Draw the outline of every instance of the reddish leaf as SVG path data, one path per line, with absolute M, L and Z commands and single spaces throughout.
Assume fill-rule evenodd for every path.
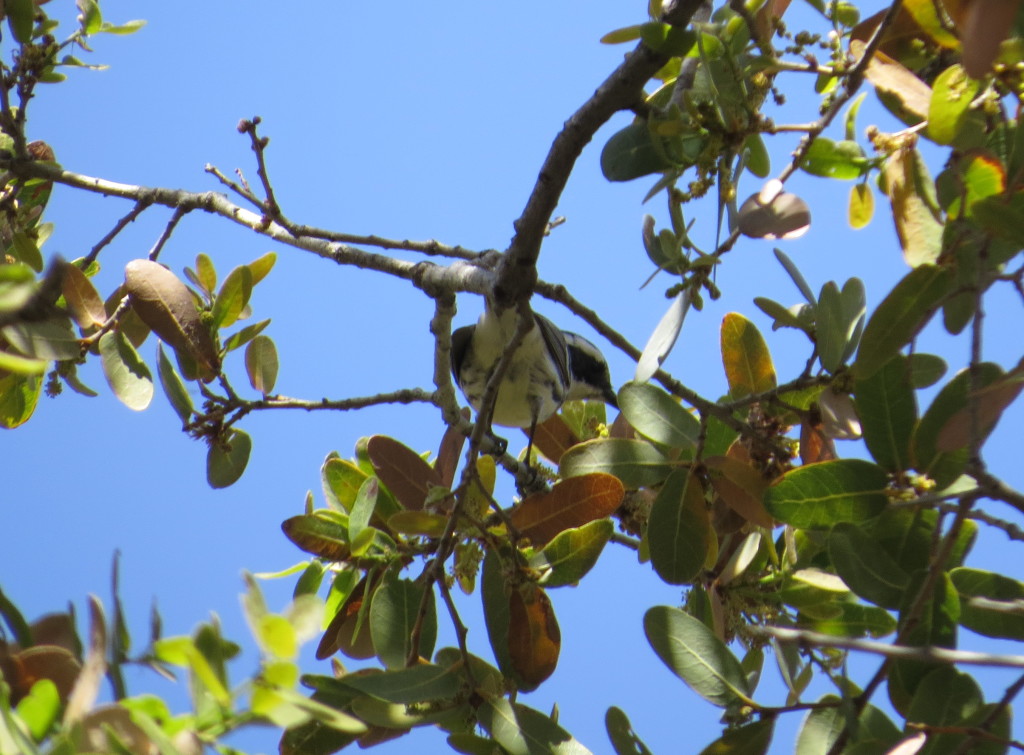
M 557 664 L 561 644 L 560 631 L 550 600 L 542 589 L 531 584 L 511 591 L 509 602 L 508 646 L 511 663 L 520 681 L 520 690 L 527 691 L 533 690 L 552 674 Z
M 729 313 L 723 319 L 720 335 L 722 357 L 730 389 L 730 396 L 737 398 L 770 390 L 776 386 L 776 375 L 769 350 L 762 336 L 754 324 L 738 313 Z
M 370 438 L 366 447 L 367 453 L 377 475 L 399 503 L 409 510 L 421 510 L 431 488 L 444 486 L 441 474 L 432 467 L 410 448 L 387 436 L 378 435 Z
M 581 441 L 560 415 L 556 414 L 536 427 L 533 439 L 533 446 L 551 461 L 558 463 L 562 456 L 567 450 Z M 528 428 L 523 431 L 529 433 Z
M 511 513 L 511 520 L 516 529 L 536 546 L 540 547 L 547 543 L 561 532 L 611 515 L 621 503 L 624 496 L 624 487 L 619 479 L 611 475 L 600 473 L 593 473 L 565 479 L 555 485 L 550 492 L 528 497 Z
M 905 261 L 912 267 L 935 262 L 941 250 L 941 241 L 944 226 L 934 198 L 934 186 L 920 155 L 914 147 L 897 150 L 890 156 L 883 171 L 885 187 L 891 203 L 892 212 Z
M 1024 388 L 1024 374 L 1019 370 L 1015 370 L 994 383 L 984 388 L 973 397 L 978 426 L 981 439 L 985 438 L 1002 415 L 1003 411 L 1013 402 Z M 971 437 L 972 415 L 970 408 L 964 408 L 956 412 L 943 426 L 936 439 L 936 449 L 941 452 L 951 452 L 969 445 Z
M 866 77 L 876 88 L 881 96 L 887 95 L 891 98 L 895 98 L 909 120 L 920 122 L 927 119 L 931 100 L 931 88 L 903 65 L 882 51 L 877 51 L 866 68 Z M 866 43 L 853 39 L 850 43 L 850 51 L 858 61 L 864 55 Z
M 827 461 L 837 458 L 834 443 L 831 438 L 827 437 L 821 424 L 813 424 L 809 421 L 804 421 L 801 426 L 800 445 L 800 456 L 803 464 L 810 464 L 822 461 Z
M 965 19 L 960 27 L 963 50 L 963 64 L 966 71 L 972 78 L 981 78 L 989 72 L 997 56 L 1001 43 L 1013 33 L 1015 20 L 1021 0 L 989 0 L 982 2 L 976 1 L 966 4 Z
M 740 457 L 746 456 L 745 449 L 734 442 L 728 456 L 715 456 L 705 459 L 705 466 L 718 473 L 711 476 L 712 485 L 720 497 L 734 510 L 747 520 L 760 527 L 771 528 L 776 524 L 763 505 L 763 494 L 769 483 L 748 460 Z M 733 449 L 742 449 L 744 454 L 734 453 Z
M 31 623 L 32 640 L 34 645 L 52 645 L 65 648 L 79 658 L 81 654 L 81 643 L 76 630 L 73 617 L 66 613 L 59 613 L 46 615 Z
M 447 427 L 440 444 L 434 466 L 441 480 L 441 484 L 446 487 L 451 488 L 462 451 L 467 437 L 456 427 Z M 462 408 L 462 416 L 468 420 L 470 416 L 468 408 Z

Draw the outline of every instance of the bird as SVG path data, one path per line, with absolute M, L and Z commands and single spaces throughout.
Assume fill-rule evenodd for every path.
M 525 334 L 502 379 L 492 417 L 492 424 L 528 429 L 531 442 L 537 425 L 552 416 L 567 400 L 599 399 L 617 408 L 616 394 L 612 388 L 607 362 L 598 348 L 581 335 L 559 329 L 546 317 L 533 313 L 534 326 Z M 517 330 L 517 312 L 510 307 L 498 315 L 488 303 L 476 324 L 459 328 L 452 333 L 451 364 L 452 374 L 471 406 L 479 412 L 489 376 Z

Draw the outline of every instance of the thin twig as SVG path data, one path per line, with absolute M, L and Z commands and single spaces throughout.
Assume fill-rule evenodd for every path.
M 155 261 L 171 236 L 178 223 L 190 211 L 183 208 L 176 208 L 170 219 L 148 255 L 148 259 Z
M 84 269 L 94 262 L 103 248 L 112 242 L 115 237 L 129 224 L 145 211 L 152 203 L 139 198 L 131 210 L 115 224 L 115 226 L 102 238 L 97 242 L 86 256 L 82 259 L 82 268 Z

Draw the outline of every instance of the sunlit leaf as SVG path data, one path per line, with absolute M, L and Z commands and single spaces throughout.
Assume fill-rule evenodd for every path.
M 610 516 L 622 502 L 624 491 L 622 483 L 613 475 L 596 473 L 579 476 L 568 477 L 559 482 L 547 493 L 536 494 L 525 499 L 512 511 L 510 518 L 513 525 L 524 536 L 528 538 L 538 547 L 545 545 L 561 532 Z
M 755 326 L 741 314 L 731 313 L 724 317 L 721 328 L 721 351 L 730 390 L 730 396 L 735 399 L 769 390 L 776 386 L 776 377 L 770 354 L 763 338 Z
M 884 469 L 872 463 L 857 459 L 842 459 L 803 466 L 790 471 L 768 489 L 765 498 L 765 506 L 776 519 L 799 528 L 826 528 L 843 521 L 857 522 L 869 519 L 881 513 L 888 503 L 888 475 Z
M 614 532 L 614 526 L 609 519 L 601 519 L 578 527 L 562 531 L 535 556 L 530 561 L 530 566 L 540 572 L 539 583 L 546 588 L 550 588 L 575 584 L 595 565 L 604 547 Z
M 812 144 L 800 166 L 804 170 L 812 175 L 842 179 L 856 179 L 862 176 L 869 167 L 869 162 L 859 144 L 854 141 L 844 140 L 836 142 L 819 136 Z
M 254 337 L 247 347 L 245 353 L 245 364 L 250 383 L 254 389 L 266 395 L 272 393 L 276 379 L 279 365 L 276 347 L 272 339 L 266 336 L 259 335 Z
M 11 429 L 19 426 L 30 418 L 36 407 L 42 389 L 43 381 L 40 375 L 30 375 L 8 374 L 0 378 L 0 426 Z
M 240 318 L 251 296 L 253 284 L 253 274 L 248 266 L 239 266 L 232 270 L 224 281 L 216 296 L 211 314 L 214 327 L 219 328 L 230 326 Z
M 969 105 L 976 95 L 980 86 L 980 82 L 968 76 L 960 65 L 954 64 L 941 73 L 934 81 L 928 116 L 928 136 L 937 143 L 944 145 L 952 144 L 967 116 Z
M 866 227 L 870 222 L 874 213 L 874 194 L 866 183 L 855 184 L 851 189 L 848 207 L 848 222 L 854 230 Z
M 689 291 L 685 290 L 675 297 L 649 338 L 638 361 L 634 382 L 645 383 L 656 373 L 675 345 L 690 305 Z
M 805 718 L 798 734 L 795 751 L 796 755 L 816 755 L 827 752 L 838 738 L 846 726 L 846 717 L 843 710 L 838 707 L 840 700 L 836 695 L 827 695 L 819 699 L 819 703 L 835 704 L 835 707 L 821 707 L 810 711 Z
M 476 711 L 477 718 L 480 724 L 509 755 L 589 755 L 590 751 L 546 715 L 519 703 L 512 703 L 503 697 L 487 698 Z
M 351 553 L 348 537 L 348 530 L 346 526 L 320 513 L 315 513 L 310 515 L 302 515 L 289 518 L 282 523 L 282 529 L 286 537 L 302 550 L 329 561 L 343 561 L 348 559 Z
M 68 264 L 63 267 L 62 286 L 62 293 L 69 308 L 79 326 L 85 328 L 100 326 L 107 320 L 103 300 L 87 276 L 75 264 Z
M 81 342 L 74 330 L 70 320 L 54 318 L 35 322 L 24 322 L 4 327 L 0 333 L 12 346 L 26 356 L 44 360 L 69 360 L 76 359 L 81 355 L 82 349 Z
M 564 478 L 596 473 L 610 474 L 619 478 L 628 490 L 657 484 L 668 476 L 673 466 L 665 456 L 648 442 L 623 439 L 599 439 L 579 444 L 563 455 L 560 464 L 560 474 Z
M 898 150 L 889 156 L 882 173 L 883 184 L 890 201 L 897 232 L 905 261 L 912 267 L 934 263 L 938 260 L 941 248 L 943 220 L 937 208 L 934 185 L 922 158 L 917 150 L 912 147 Z
M 120 332 L 109 331 L 99 339 L 99 348 L 103 370 L 108 383 L 120 401 L 132 410 L 140 411 L 148 407 L 152 399 L 154 391 L 152 375 L 149 369 L 132 346 Z

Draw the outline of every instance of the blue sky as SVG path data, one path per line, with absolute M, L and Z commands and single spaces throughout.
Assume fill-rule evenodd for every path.
M 106 0 L 103 15 L 114 23 L 141 17 L 149 24 L 133 37 L 96 37 L 90 62 L 110 64 L 105 72 L 72 71 L 66 83 L 42 88 L 30 112 L 30 138 L 47 140 L 66 169 L 130 183 L 207 190 L 219 187 L 202 169 L 207 163 L 257 179 L 247 140 L 234 130 L 239 118 L 261 115 L 272 179 L 284 212 L 297 222 L 345 231 L 459 244 L 472 249 L 505 248 L 552 137 L 626 52 L 597 42 L 609 30 L 645 20 L 645 2 L 393 3 L 146 3 Z M 255 445 L 247 474 L 229 490 L 211 491 L 205 483 L 205 446 L 186 438 L 162 394 L 145 413 L 130 412 L 112 396 L 96 364 L 79 373 L 101 396 L 45 399 L 28 425 L 0 437 L 6 471 L 0 515 L 7 536 L 0 552 L 0 584 L 29 617 L 83 603 L 89 592 L 107 598 L 112 553 L 121 551 L 122 595 L 138 644 L 144 640 L 150 603 L 157 599 L 167 635 L 187 633 L 214 610 L 233 640 L 249 637 L 239 606 L 242 570 L 271 573 L 303 559 L 280 533 L 280 521 L 301 511 L 307 489 L 319 496 L 319 466 L 332 449 L 348 458 L 359 436 L 389 433 L 417 450 L 436 449 L 443 427 L 438 411 L 423 406 L 344 413 L 263 413 L 244 421 Z M 222 274 L 273 249 L 279 263 L 251 301 L 256 319 L 270 317 L 282 364 L 276 390 L 288 396 L 340 398 L 431 384 L 430 302 L 404 282 L 330 263 L 195 212 L 178 227 L 161 260 L 178 272 L 205 251 Z M 599 567 L 580 584 L 551 594 L 564 639 L 555 677 L 523 701 L 544 711 L 557 701 L 564 726 L 595 752 L 609 751 L 602 720 L 609 704 L 623 707 L 654 753 L 697 751 L 717 736 L 719 714 L 663 668 L 643 638 L 642 614 L 650 605 L 679 603 L 680 591 L 662 583 L 630 551 L 609 546 Z M 556 212 L 568 219 L 544 243 L 540 277 L 566 286 L 633 342 L 641 346 L 667 306 L 662 278 L 640 290 L 651 269 L 640 242 L 640 220 L 647 211 L 668 222 L 660 199 L 641 206 L 652 180 L 610 185 L 598 170 L 599 147 L 630 118 L 620 114 L 585 152 Z M 761 294 L 790 304 L 800 297 L 764 242 L 744 240 L 730 253 L 717 278 L 724 297 L 690 316 L 666 369 L 708 398 L 727 392 L 717 344 L 722 315 L 742 311 L 764 331 L 782 380 L 797 376 L 807 356 L 805 341 L 791 331 L 776 332 L 750 301 Z M 906 270 L 882 202 L 869 229 L 853 233 L 845 222 L 848 185 L 797 174 L 789 188 L 809 199 L 815 219 L 808 235 L 782 245 L 814 288 L 855 275 L 865 279 L 871 309 Z M 125 202 L 57 188 L 45 216 L 57 229 L 43 252 L 79 258 L 131 207 Z M 98 286 L 106 293 L 120 280 L 125 262 L 146 255 L 170 214 L 151 208 L 102 253 Z M 989 302 L 986 355 L 1008 367 L 1020 357 L 1021 306 L 1003 291 Z M 1018 488 L 1024 486 L 1018 430 L 1024 416 L 1019 404 L 1010 410 L 988 444 L 992 469 Z M 779 120 L 806 122 L 817 117 L 809 79 L 779 80 L 791 97 Z M 972 565 L 998 569 L 1017 559 L 1002 536 L 987 536 L 976 548 Z M 962 364 L 969 345 L 930 328 L 919 347 Z M 378 752 L 443 751 L 443 737 L 429 730 L 381 747 Z M 474 651 L 490 657 L 476 596 L 461 599 Z M 716 210 L 711 202 L 688 208 L 698 243 L 713 245 Z M 237 746 L 253 752 L 276 752 L 277 733 L 258 731 L 236 739 Z M 535 305 L 563 327 L 593 336 L 580 321 L 547 301 Z M 616 387 L 631 377 L 634 365 L 603 343 Z M 785 133 L 769 141 L 775 173 L 798 141 Z M 184 698 L 150 675 L 139 675 L 131 691 L 156 690 L 184 705 Z M 286 579 L 266 586 L 270 606 L 283 609 L 293 585 Z M 896 129 L 869 97 L 858 122 Z M 776 751 L 790 751 L 798 716 L 782 721 Z M 981 674 L 989 697 L 998 699 L 1011 677 Z M 457 324 L 475 321 L 481 303 L 464 295 Z M 71 29 L 72 3 L 63 0 L 47 7 Z M 254 668 L 258 660 L 249 642 L 235 678 Z M 227 361 L 237 386 L 246 384 L 239 353 Z M 778 687 L 770 660 L 762 684 L 767 700 Z M 965 647 L 1005 649 L 964 633 Z M 155 342 L 150 338 L 141 353 L 155 365 Z M 1019 521 L 1007 507 L 992 506 L 993 514 Z M 748 175 L 740 194 L 760 188 Z M 309 657 L 306 671 L 329 672 Z M 861 454 L 853 443 L 839 452 Z

